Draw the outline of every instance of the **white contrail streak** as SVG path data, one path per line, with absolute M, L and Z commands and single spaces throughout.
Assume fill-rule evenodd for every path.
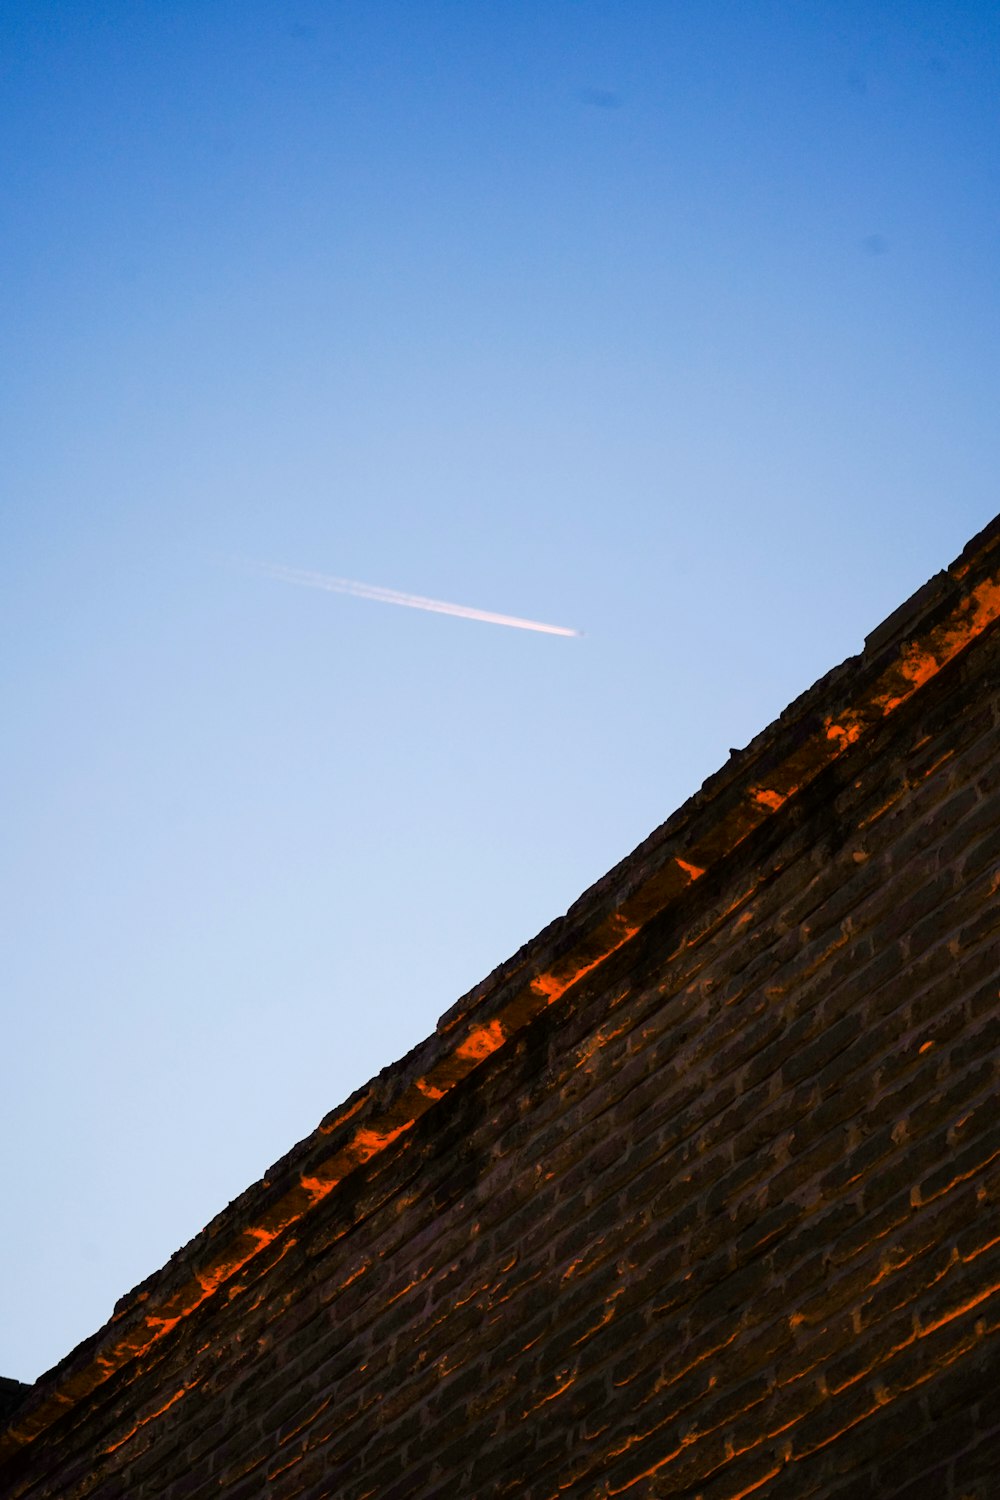
M 280 581 L 375 601 L 515 628 L 567 637 L 578 637 L 583 634 L 578 630 L 488 611 L 402 592 L 356 581 L 304 570 L 269 564 L 250 564 L 254 569 Z

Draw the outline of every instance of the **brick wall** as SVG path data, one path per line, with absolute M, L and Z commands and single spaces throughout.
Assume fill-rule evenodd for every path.
M 334 1114 L 148 1283 L 124 1300 L 114 1321 L 30 1391 L 0 1446 L 0 1495 L 17 1498 L 274 1500 L 644 1496 L 994 1500 L 1000 1492 L 1000 943 L 1000 630 L 981 604 L 995 575 L 1000 535 L 994 528 L 869 642 L 869 652 L 824 680 L 568 914 L 445 1017 L 436 1036 Z

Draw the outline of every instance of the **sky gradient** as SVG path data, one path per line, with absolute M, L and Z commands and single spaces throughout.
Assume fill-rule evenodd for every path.
M 118 1296 L 152 1271 L 341 1099 L 431 1030 L 439 1014 L 575 898 L 962 546 L 998 510 L 1000 327 L 1000 10 L 984 3 L 671 3 L 667 0 L 350 0 L 23 4 L 0 12 L 0 642 L 6 835 L 0 847 L 5 1262 L 0 1284 L 0 1374 L 31 1380 L 107 1319 Z M 289 584 L 281 570 L 321 574 L 583 631 L 564 639 Z

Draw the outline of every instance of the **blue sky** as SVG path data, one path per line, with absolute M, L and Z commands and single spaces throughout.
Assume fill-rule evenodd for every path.
M 0 654 L 5 835 L 0 852 L 0 960 L 5 1006 L 2 1106 L 6 1261 L 0 1281 L 0 1374 L 32 1379 L 108 1318 L 115 1299 L 157 1266 L 356 1086 L 432 1030 L 438 1015 L 596 879 L 961 546 L 998 509 L 1000 11 L 987 3 L 347 0 L 22 4 L 0 14 Z M 304 589 L 237 565 L 239 559 L 320 572 L 582 629 L 583 639 L 554 638 Z

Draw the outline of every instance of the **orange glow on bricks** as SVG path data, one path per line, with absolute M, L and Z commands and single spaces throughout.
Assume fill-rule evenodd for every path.
M 768 1471 L 756 1481 L 748 1486 L 726 1497 L 726 1500 L 743 1500 L 747 1496 L 759 1490 L 774 1477 L 781 1473 L 784 1466 L 780 1464 Z
M 591 961 L 561 974 L 547 973 L 536 976 L 531 982 L 531 990 L 544 999 L 547 1006 L 560 998 L 577 983 L 599 967 L 612 954 L 625 945 L 638 932 L 639 928 L 625 923 L 620 923 L 617 940 L 605 951 Z
M 857 720 L 848 715 L 841 715 L 841 721 L 836 723 L 828 718 L 824 725 L 826 737 L 836 743 L 838 750 L 844 751 L 859 740 L 863 732 L 863 725 Z
M 951 1191 L 954 1187 L 979 1175 L 1000 1158 L 1000 1149 L 966 1172 L 958 1174 L 944 1187 L 937 1192 L 925 1196 L 918 1185 L 911 1190 L 911 1201 L 915 1207 L 922 1206 L 934 1201 Z
M 320 1134 L 331 1134 L 352 1118 L 370 1102 L 371 1096 L 367 1091 L 359 1095 L 351 1104 L 327 1116 L 318 1128 Z
M 763 788 L 752 788 L 750 794 L 752 800 L 760 807 L 772 812 L 778 811 L 788 799 L 788 795 L 771 789 Z
M 996 1295 L 1000 1290 L 1000 1281 L 978 1292 L 932 1322 L 921 1326 L 918 1337 L 925 1337 L 973 1310 Z
M 568 1373 L 557 1378 L 561 1383 L 532 1405 L 525 1408 L 523 1415 L 527 1416 L 556 1399 L 572 1386 L 575 1381 L 575 1374 Z
M 446 1089 L 434 1085 L 424 1078 L 418 1078 L 416 1081 L 416 1088 L 432 1102 L 436 1102 L 445 1096 Z
M 105 1456 L 115 1452 L 131 1440 L 144 1427 L 170 1409 L 194 1387 L 195 1381 L 180 1388 L 160 1407 L 142 1419 L 121 1438 L 104 1449 Z
M 353 1139 L 356 1152 L 363 1160 L 367 1160 L 393 1143 L 416 1123 L 412 1118 L 394 1128 L 382 1130 L 367 1128 L 360 1128 Z
M 456 1049 L 456 1056 L 476 1062 L 483 1061 L 502 1046 L 506 1038 L 506 1033 L 501 1020 L 495 1020 L 489 1024 L 474 1027 Z
M 303 1175 L 300 1182 L 312 1202 L 319 1202 L 338 1186 L 342 1179 L 338 1177 L 321 1178 L 311 1175 Z
M 170 1318 L 158 1317 L 154 1315 L 148 1315 L 145 1321 L 148 1328 L 154 1331 L 156 1336 L 170 1332 L 181 1320 L 180 1316 Z
M 251 1282 L 239 1273 L 257 1257 L 262 1274 L 297 1242 L 293 1228 L 344 1181 L 412 1131 L 418 1120 L 551 1006 L 561 1001 L 569 1014 L 577 1002 L 573 990 L 682 899 L 693 913 L 691 932 L 678 941 L 678 952 L 691 953 L 729 922 L 726 940 L 750 945 L 757 939 L 753 921 L 768 922 L 768 881 L 761 875 L 761 898 L 740 919 L 749 932 L 736 932 L 730 914 L 753 897 L 755 886 L 722 911 L 735 882 L 747 878 L 738 870 L 715 908 L 686 893 L 706 872 L 717 870 L 747 838 L 842 755 L 851 754 L 880 723 L 925 686 L 978 635 L 1000 617 L 1000 584 L 992 576 L 972 585 L 971 563 L 955 566 L 905 641 L 876 634 L 867 653 L 830 676 L 830 687 L 751 746 L 620 867 L 578 901 L 568 915 L 510 961 L 443 1020 L 435 1037 L 324 1121 L 237 1210 L 227 1211 L 147 1288 L 126 1301 L 103 1333 L 25 1404 L 0 1440 L 0 1458 L 29 1443 L 109 1378 L 144 1358 L 228 1283 L 234 1296 Z M 886 1366 L 916 1340 L 927 1338 L 991 1302 L 1000 1283 L 971 1292 L 956 1279 L 954 1307 L 917 1326 L 862 1374 L 845 1382 L 888 1377 Z M 622 1029 L 597 1024 L 588 1030 L 586 1043 L 574 1037 L 569 1054 L 596 1077 L 603 1061 L 624 1059 L 637 1094 L 643 1085 L 632 1046 L 601 1052 Z M 1000 1151 L 968 1169 L 963 1154 L 951 1182 L 925 1195 L 917 1180 L 909 1202 L 918 1210 L 990 1169 Z M 492 1311 L 514 1295 L 499 1282 L 477 1281 L 474 1291 L 445 1302 L 440 1315 L 479 1302 Z M 830 937 L 810 919 L 801 926 L 802 939 L 813 944 L 816 969 L 850 940 L 848 917 L 839 936 Z M 949 751 L 931 766 L 904 772 L 899 792 L 889 796 L 894 780 L 884 783 L 885 803 L 869 824 L 907 797 L 919 777 L 930 776 L 953 753 Z M 727 1324 L 727 1339 L 693 1361 L 718 1360 L 704 1375 L 709 1384 L 725 1379 L 726 1348 L 740 1333 L 736 1318 Z M 803 1347 L 826 1332 L 821 1313 L 793 1313 L 790 1323 Z M 181 1387 L 107 1450 L 110 1455 L 182 1399 L 191 1386 Z M 657 1473 L 720 1427 L 691 1431 L 642 1478 Z M 762 991 L 770 1003 L 808 979 L 797 966 Z M 597 1301 L 593 1325 L 580 1316 L 581 1345 L 611 1320 L 612 1303 Z M 891 1298 L 893 1277 L 913 1256 L 884 1264 L 869 1284 Z M 780 1471 L 782 1464 L 747 1483 L 748 1470 L 725 1500 L 737 1500 L 758 1490 Z M 576 1254 L 567 1273 L 567 1295 L 575 1296 L 589 1273 L 586 1255 Z M 624 1005 L 629 985 L 616 964 L 607 1006 Z M 573 1385 L 573 1377 L 559 1372 L 560 1383 L 537 1403 L 543 1407 Z M 892 1398 L 883 1386 L 871 1409 L 841 1429 L 847 1432 Z M 739 999 L 724 992 L 712 999 L 713 1020 Z M 664 1368 L 656 1395 L 681 1379 L 681 1373 Z M 942 1032 L 940 1067 L 943 1071 L 953 1042 Z M 926 1284 L 946 1283 L 955 1260 Z M 858 1331 L 867 1334 L 858 1302 L 852 1307 Z M 422 1270 L 393 1301 L 431 1274 Z M 430 1367 L 443 1372 L 453 1367 L 444 1355 Z M 587 986 L 587 1004 L 602 1000 L 595 986 Z M 948 1351 L 937 1359 L 935 1370 L 959 1356 Z M 540 1189 L 561 1168 L 536 1177 Z M 342 1284 L 348 1286 L 369 1268 L 366 1263 Z M 727 1433 L 728 1456 L 752 1450 L 734 1447 Z M 989 559 L 985 550 L 975 565 L 979 573 Z M 648 1433 L 630 1438 L 624 1447 L 644 1441 Z M 961 1264 L 983 1254 L 984 1246 L 970 1253 Z M 830 1437 L 807 1451 L 814 1452 L 836 1439 Z M 922 1022 L 909 1035 L 932 1030 Z M 616 1390 L 630 1382 L 608 1379 Z M 905 1202 L 909 1181 L 898 1189 Z M 963 596 L 954 580 L 965 578 Z M 863 1177 L 863 1166 L 846 1187 Z

